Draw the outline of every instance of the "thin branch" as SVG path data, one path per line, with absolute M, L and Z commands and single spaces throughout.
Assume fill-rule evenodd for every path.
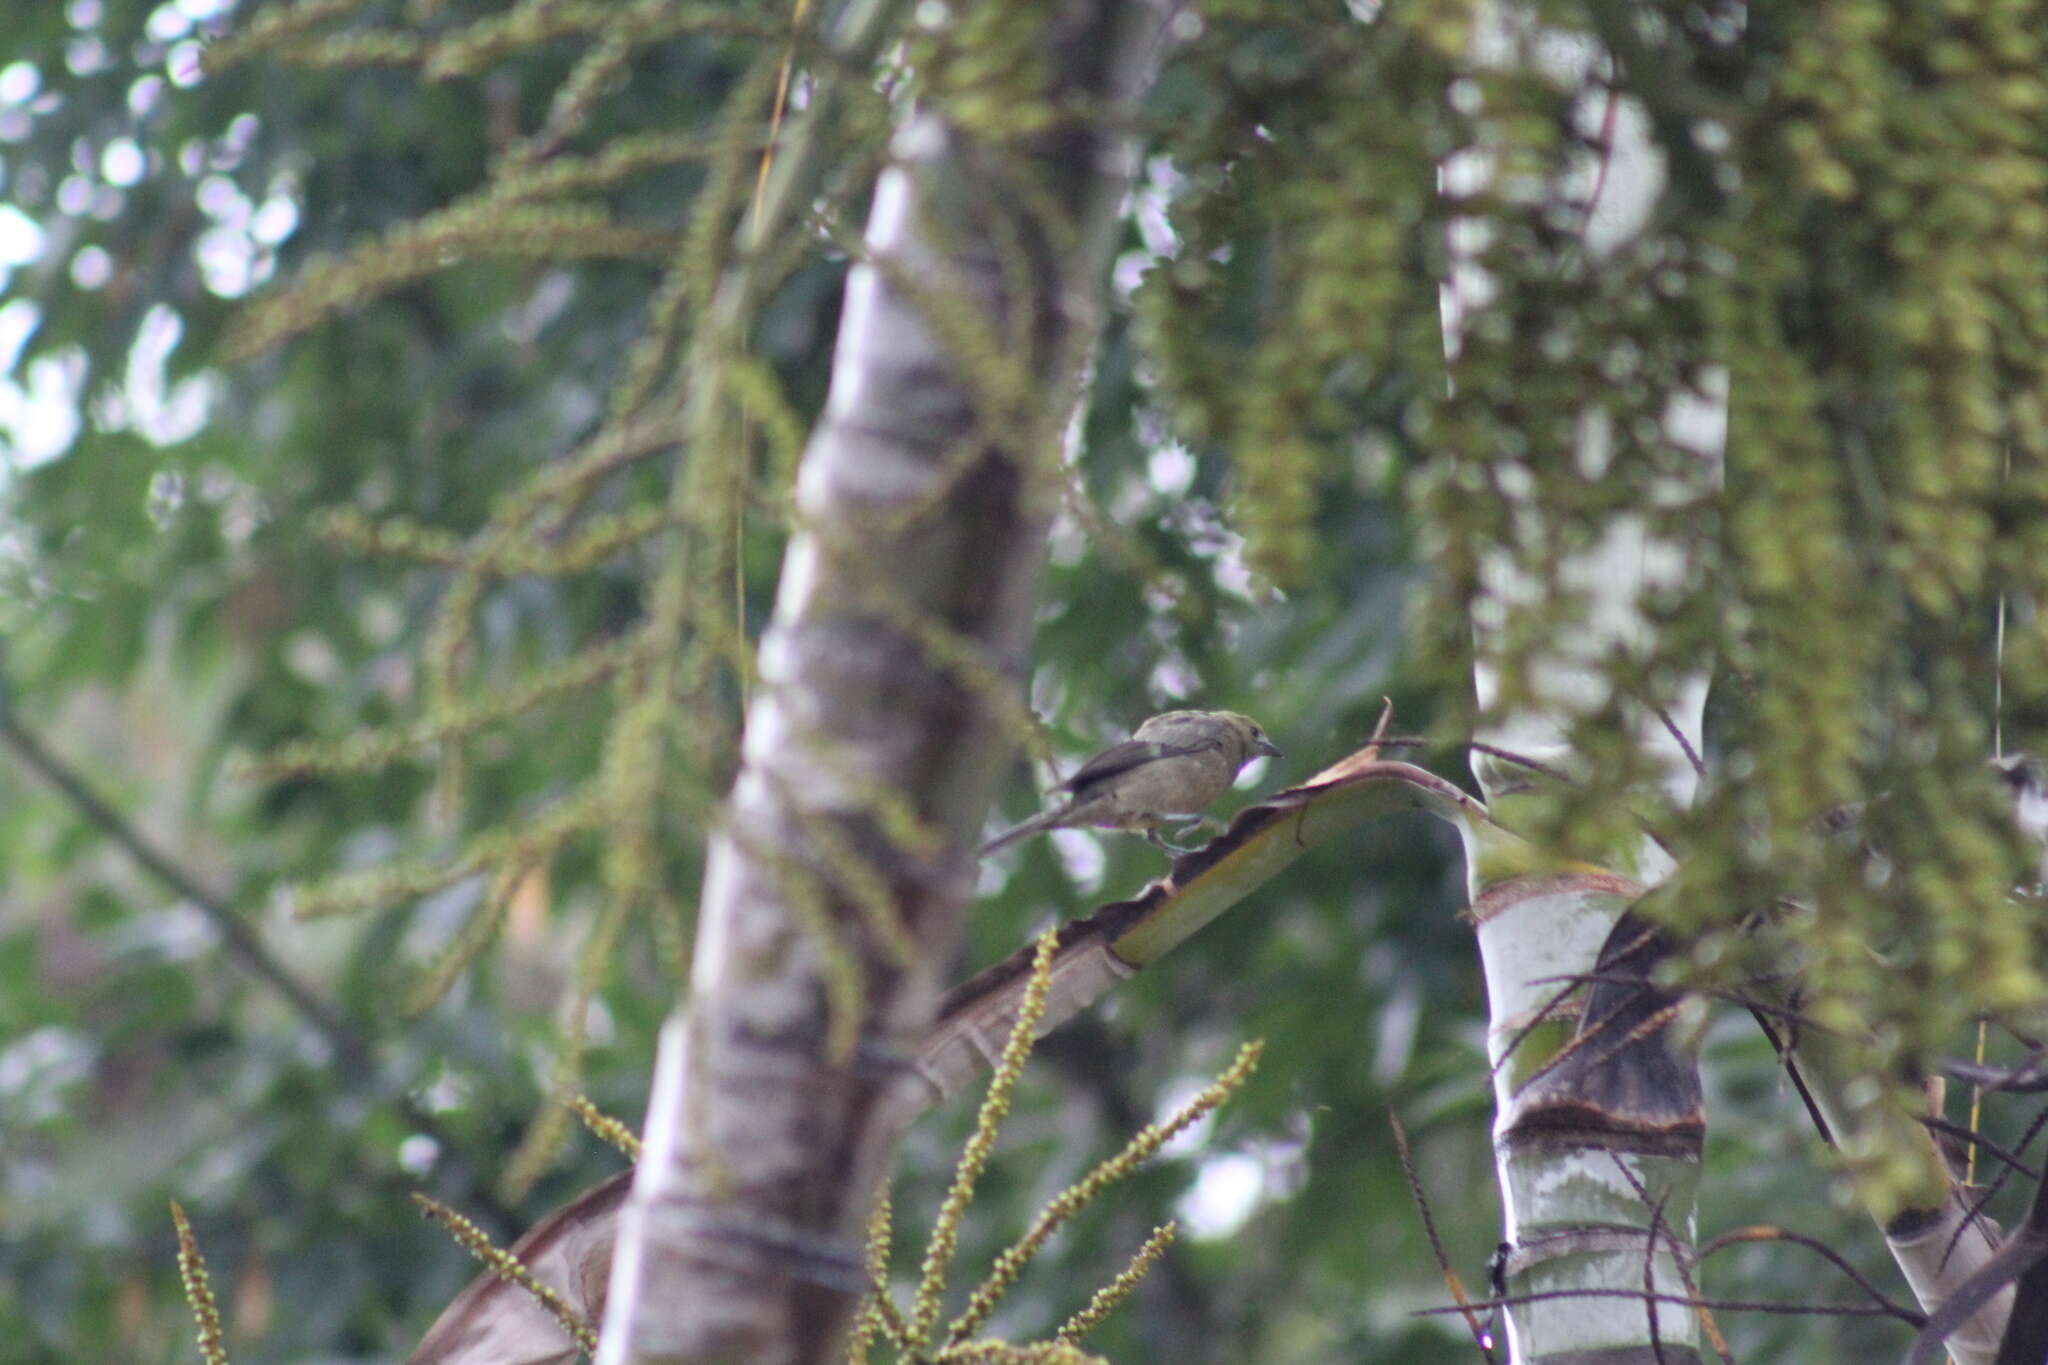
M 2001 1169 L 1979 1196 L 1969 1207 L 1949 1237 L 1939 1264 L 1941 1268 L 1945 1269 L 1965 1231 L 1975 1224 L 2010 1179 L 2013 1172 L 2010 1166 Z M 2023 1153 L 2048 1122 L 2048 1108 L 2036 1114 L 2022 1135 L 2015 1151 Z
M 2036 1248 L 2036 1260 L 2019 1275 L 2013 1305 L 1994 1365 L 2025 1365 L 2048 1358 L 2048 1256 L 2040 1255 L 2044 1242 L 2048 1242 L 2048 1182 L 2038 1183 L 2025 1223 L 2014 1235 L 2013 1241 L 2029 1240 Z
M 1652 710 L 1669 734 L 1679 746 L 1695 774 L 1702 781 L 1706 780 L 1708 774 L 1702 759 L 1685 733 L 1663 706 L 1652 706 Z
M 1919 1116 L 1919 1121 L 1932 1131 L 1956 1138 L 1988 1153 L 2014 1171 L 2034 1180 L 2041 1180 L 2041 1173 L 2023 1161 L 2020 1157 L 1987 1138 L 1975 1129 L 1929 1114 Z
M 1656 1291 L 1655 1256 L 1657 1244 L 1664 1234 L 1663 1210 L 1671 1192 L 1667 1189 L 1659 1192 L 1654 1202 L 1644 1198 L 1650 1209 L 1650 1226 L 1644 1242 L 1643 1271 L 1643 1287 L 1646 1295 L 1654 1295 Z M 1656 1365 L 1669 1365 L 1664 1350 L 1657 1304 L 1653 1298 L 1646 1298 L 1645 1307 L 1649 1342 Z M 1616 1163 L 1630 1179 L 1632 1185 L 1638 1182 L 1618 1153 L 1609 1152 Z M 1688 1294 L 1698 1297 L 1695 1286 L 1686 1285 Z M 1639 1190 L 1639 1197 L 1647 1197 L 1647 1190 Z
M 1796 1026 L 1824 1034 L 1836 1034 L 1840 1031 L 1825 1027 L 1794 1007 L 1777 1005 L 1757 1000 L 1735 988 L 1688 985 L 1683 988 L 1686 995 L 1718 1001 L 1779 1018 Z M 1527 979 L 1530 985 L 1605 985 L 1642 987 L 1645 983 L 1643 976 L 1600 972 L 1564 973 Z
M 1562 770 L 1536 759 L 1496 746 L 1476 741 L 1470 741 L 1465 745 L 1469 750 L 1490 756 L 1569 785 L 1573 785 L 1573 779 Z
M 1881 1306 L 1893 1316 L 1909 1319 L 1917 1315 L 1913 1309 L 1892 1299 L 1881 1291 L 1852 1264 L 1831 1248 L 1817 1239 L 1772 1226 L 1754 1225 L 1725 1233 L 1711 1239 L 1699 1248 L 1695 1260 L 1701 1263 L 1721 1251 L 1733 1246 L 1766 1241 L 1781 1241 L 1810 1250 L 1835 1266 L 1877 1305 Z
M 1752 1002 L 1749 1007 L 1751 1015 L 1791 1081 L 1810 1119 L 1824 1144 L 1830 1147 L 1837 1146 L 1832 1130 L 1798 1067 L 1796 1057 L 1790 1047 L 1772 1025 L 1765 1010 Z M 1793 1022 L 1799 1023 L 1796 1014 Z
M 205 915 L 218 931 L 229 955 L 260 981 L 270 987 L 325 1040 L 335 1056 L 337 1071 L 345 1081 L 373 1094 L 381 1093 L 377 1065 L 369 1044 L 272 954 L 250 923 L 148 839 L 88 785 L 84 777 L 50 751 L 37 736 L 23 726 L 0 679 L 0 742 L 52 786 L 81 817 L 129 854 L 146 873 Z M 400 1091 L 387 1100 L 408 1126 L 434 1139 L 451 1156 L 462 1146 L 444 1124 Z M 458 1160 L 471 1202 L 504 1224 L 516 1221 L 502 1203 Z
M 1579 1299 L 1618 1298 L 1639 1300 L 1649 1298 L 1661 1304 L 1726 1312 L 1752 1312 L 1782 1316 L 1897 1317 L 1918 1329 L 1927 1321 L 1922 1314 L 1896 1306 L 1806 1304 L 1770 1301 L 1706 1299 L 1687 1295 L 1663 1294 L 1646 1295 L 1642 1290 L 1614 1288 L 1586 1288 L 1540 1291 L 1519 1295 L 1511 1295 L 1473 1304 L 1474 1308 L 1508 1308 L 1541 1302 Z M 1463 1311 L 1457 1305 L 1414 1310 L 1413 1317 L 1446 1316 Z
M 1475 1311 L 1469 1307 L 1469 1298 L 1444 1249 L 1412 1159 L 1412 1154 L 1405 1129 L 1397 1113 L 1390 1109 L 1388 1115 L 1401 1167 L 1420 1216 L 1431 1249 L 1447 1287 L 1458 1304 L 1467 1308 L 1464 1315 L 1469 1329 L 1489 1365 L 1495 1364 L 1485 1327 Z
M 1540 1027 L 1556 1018 L 1558 1013 L 1580 987 L 1575 980 L 1563 986 L 1543 1003 L 1529 1020 L 1512 1034 L 1502 1049 L 1499 1057 L 1489 1068 L 1489 1081 L 1495 1078 L 1525 1041 Z
M 1993 1066 L 1960 1059 L 1947 1059 L 1941 1065 L 1941 1070 L 1951 1078 L 1981 1087 L 1985 1092 L 2036 1093 L 2048 1090 L 2048 1052 L 2037 1051 L 2013 1067 Z
M 135 827 L 89 787 L 83 777 L 57 757 L 31 732 L 22 726 L 12 706 L 0 698 L 0 738 L 26 765 L 42 777 L 86 820 L 122 848 L 151 876 L 197 908 L 217 927 L 231 958 L 275 990 L 325 1038 L 346 1069 L 365 1076 L 370 1070 L 368 1046 L 274 956 L 246 921 L 152 844 Z
M 1609 1152 L 1617 1169 L 1639 1198 L 1652 1211 L 1645 1254 L 1645 1289 L 1654 1291 L 1653 1267 L 1654 1249 L 1659 1239 L 1669 1243 L 1675 1272 L 1687 1293 L 1697 1297 L 1699 1288 L 1687 1263 L 1689 1258 L 1696 1260 L 1698 1256 L 1663 1219 L 1663 1210 L 1671 1194 L 1667 1188 L 1653 1202 L 1647 1187 L 1619 1153 Z M 1703 1308 L 1696 1311 L 1700 1324 L 1718 1355 L 1731 1365 L 1734 1358 L 1710 1311 Z M 1652 1342 L 1662 1360 L 1662 1350 L 1654 1309 L 1649 1310 Z
M 2038 1184 L 2027 1220 L 2006 1239 L 1979 1268 L 1954 1288 L 1921 1328 L 1906 1358 L 1907 1365 L 1932 1365 L 1944 1352 L 1944 1341 L 2010 1285 L 2022 1280 L 2039 1283 L 2038 1269 L 2048 1257 L 2048 1183 Z M 1997 1365 L 2031 1365 L 2025 1359 L 2005 1349 L 2010 1340 L 2001 1347 Z M 2037 1332 L 2039 1326 L 2022 1309 L 2023 1300 L 2016 1293 L 2012 1315 Z

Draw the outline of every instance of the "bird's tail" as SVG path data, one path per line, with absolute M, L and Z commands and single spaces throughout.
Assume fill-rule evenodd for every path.
M 1068 812 L 1065 807 L 1057 807 L 1040 814 L 998 835 L 983 845 L 978 856 L 984 858 L 1012 844 L 1039 832 L 1060 826 Z

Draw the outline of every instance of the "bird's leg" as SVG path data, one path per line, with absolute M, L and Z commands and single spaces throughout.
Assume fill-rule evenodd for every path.
M 1178 822 L 1174 831 L 1176 838 L 1187 838 L 1191 835 L 1207 834 L 1212 835 L 1222 833 L 1227 827 L 1224 821 L 1208 816 L 1197 816 L 1184 822 Z M 1192 844 L 1184 846 L 1162 844 L 1163 847 L 1168 847 L 1179 853 L 1191 852 L 1197 845 Z
M 1145 831 L 1144 838 L 1170 856 L 1177 857 L 1193 851 L 1193 846 L 1181 846 L 1168 841 L 1154 828 L 1150 828 Z
M 1150 843 L 1172 857 L 1177 857 L 1190 851 L 1186 848 L 1180 847 L 1169 842 L 1160 834 L 1157 828 L 1148 828 L 1144 830 L 1143 837 Z

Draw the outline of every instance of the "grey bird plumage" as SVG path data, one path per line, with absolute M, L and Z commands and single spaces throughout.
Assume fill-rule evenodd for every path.
M 2024 838 L 2042 848 L 2043 852 L 2037 873 L 2037 887 L 2048 887 L 2048 766 L 2040 758 L 2026 754 L 2016 754 L 1994 760 L 1992 765 L 2010 791 L 2014 820 Z
M 1155 715 L 1140 725 L 1129 739 L 1099 753 L 1053 790 L 1067 794 L 1038 815 L 990 840 L 980 851 L 983 857 L 1031 835 L 1054 828 L 1085 827 L 1140 832 L 1160 847 L 1167 847 L 1157 831 L 1170 817 L 1196 814 L 1229 789 L 1243 765 L 1258 756 L 1279 756 L 1280 752 L 1253 720 L 1234 712 L 1182 710 Z

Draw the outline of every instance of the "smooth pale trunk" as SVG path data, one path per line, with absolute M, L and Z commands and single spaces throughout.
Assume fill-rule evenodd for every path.
M 938 1000 L 936 982 L 972 887 L 972 842 L 1013 748 L 1016 725 L 1004 723 L 1024 669 L 1062 433 L 1098 323 L 1110 233 L 1130 179 L 1121 130 L 1164 26 L 1152 0 L 1057 0 L 1034 12 L 1035 28 L 992 30 L 1029 47 L 1009 68 L 1070 114 L 1036 137 L 983 147 L 942 117 L 943 100 L 909 102 L 871 208 L 864 259 L 850 273 L 826 411 L 805 452 L 796 487 L 796 517 L 747 723 L 742 770 L 709 854 L 689 998 L 663 1032 L 643 1153 L 620 1222 L 599 1359 L 610 1365 L 668 1362 L 808 1365 L 835 1357 L 863 1285 L 860 1230 L 893 1151 L 903 1096 L 921 1086 L 908 1062 Z M 904 838 L 906 811 L 926 837 Z
M 1579 861 L 1524 847 L 1498 829 L 1467 820 L 1461 827 L 1490 1012 L 1489 1053 L 1496 1066 L 1496 1162 L 1509 1254 L 1504 1282 L 1510 1296 L 1592 1291 L 1592 1295 L 1517 1304 L 1506 1313 L 1513 1361 L 1689 1362 L 1698 1360 L 1702 1331 L 1693 1309 L 1646 1302 L 1644 1294 L 1691 1298 L 1695 1206 L 1702 1140 L 1696 1068 L 1698 1008 L 1677 1005 L 1653 1033 L 1596 1066 L 1580 1064 L 1609 1043 L 1557 980 L 1591 973 L 1624 911 L 1672 870 L 1669 858 L 1649 839 L 1633 835 L 1614 848 L 1574 851 Z M 1530 668 L 1533 695 L 1515 710 L 1500 709 L 1498 654 L 1517 610 L 1538 604 L 1547 587 L 1498 552 L 1481 562 L 1489 609 L 1474 621 L 1474 682 L 1486 724 L 1475 738 L 1569 775 L 1579 768 L 1569 737 L 1574 721 L 1607 705 L 1611 689 L 1604 662 L 1614 650 L 1641 655 L 1655 647 L 1655 630 L 1637 605 L 1643 591 L 1692 586 L 1680 553 L 1651 536 L 1640 516 L 1619 515 L 1590 549 L 1565 558 L 1558 577 L 1588 604 L 1583 622 L 1554 634 Z M 1618 95 L 1604 168 L 1584 161 L 1534 193 L 1583 201 L 1600 186 L 1587 218 L 1583 247 L 1596 261 L 1641 231 L 1666 177 L 1638 105 Z M 1587 35 L 1543 27 L 1530 9 L 1491 5 L 1475 24 L 1471 53 L 1479 65 L 1536 71 L 1594 108 L 1604 55 Z M 1475 254 L 1495 227 L 1470 216 L 1450 228 L 1451 268 L 1441 299 L 1453 385 L 1465 328 L 1498 294 Z M 1694 484 L 1670 489 L 1672 497 L 1695 497 L 1716 479 L 1726 415 L 1717 403 L 1674 395 L 1666 420 L 1670 438 L 1700 456 Z M 1673 803 L 1689 803 L 1696 780 L 1682 746 L 1659 716 L 1631 706 L 1632 736 Z M 1528 769 L 1476 753 L 1472 764 L 1495 818 L 1513 830 L 1544 798 L 1526 795 Z M 1607 413 L 1593 405 L 1580 412 L 1575 459 L 1581 469 L 1604 470 L 1611 459 Z M 1455 201 L 1491 185 L 1495 167 L 1476 149 L 1446 162 L 1442 187 Z M 1702 659 L 1668 716 L 1697 753 L 1709 662 Z M 1500 486 L 1515 487 L 1514 470 L 1505 468 Z

